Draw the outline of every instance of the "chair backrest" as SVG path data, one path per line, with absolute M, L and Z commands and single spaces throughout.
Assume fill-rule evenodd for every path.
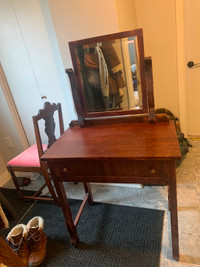
M 41 134 L 38 121 L 39 122 L 42 118 L 45 122 L 45 132 L 48 138 L 48 144 L 47 148 L 49 148 L 56 140 L 55 133 L 55 129 L 54 112 L 57 111 L 58 115 L 60 134 L 61 136 L 64 132 L 64 128 L 62 112 L 61 105 L 60 103 L 56 104 L 55 103 L 45 102 L 44 105 L 43 109 L 40 109 L 37 115 L 32 117 L 34 126 L 35 133 L 39 156 L 40 157 L 42 156 L 44 152 L 42 144 Z

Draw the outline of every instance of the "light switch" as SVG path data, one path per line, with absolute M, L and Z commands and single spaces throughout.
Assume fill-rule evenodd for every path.
M 13 145 L 11 140 L 10 137 L 4 137 L 3 139 L 6 146 L 6 147 L 10 149 L 11 148 L 13 148 Z

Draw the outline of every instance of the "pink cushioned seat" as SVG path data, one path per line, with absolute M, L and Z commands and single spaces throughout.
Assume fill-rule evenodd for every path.
M 34 144 L 23 152 L 8 162 L 7 165 L 20 166 L 27 166 L 40 167 L 40 163 L 37 146 L 38 145 Z M 47 146 L 46 144 L 42 144 L 44 152 L 47 148 Z

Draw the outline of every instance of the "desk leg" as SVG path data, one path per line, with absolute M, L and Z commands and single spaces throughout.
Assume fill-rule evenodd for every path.
M 73 222 L 72 216 L 68 201 L 66 193 L 63 185 L 62 182 L 59 182 L 54 180 L 54 182 L 58 196 L 62 210 L 63 210 L 64 217 L 66 226 L 70 235 L 70 242 L 73 246 L 77 247 L 79 242 L 79 238 L 78 237 L 76 228 Z
M 170 210 L 171 224 L 171 229 L 172 247 L 172 251 L 173 257 L 175 260 L 179 260 L 179 245 L 178 226 L 177 206 L 177 199 L 176 180 L 176 172 L 175 161 L 171 161 L 173 162 L 169 162 L 169 173 L 168 194 L 168 198 Z
M 168 209 L 170 212 L 170 194 L 169 185 L 168 188 Z
M 88 201 L 88 202 L 90 205 L 93 204 L 93 197 L 90 185 L 89 183 L 85 183 L 84 181 L 83 185 L 84 183 L 84 187 L 86 194 L 88 193 L 89 194 Z

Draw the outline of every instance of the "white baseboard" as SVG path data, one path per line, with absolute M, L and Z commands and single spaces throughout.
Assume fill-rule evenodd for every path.
M 11 179 L 10 173 L 7 171 L 6 171 L 1 175 L 0 176 L 0 186 L 4 185 L 7 181 Z

